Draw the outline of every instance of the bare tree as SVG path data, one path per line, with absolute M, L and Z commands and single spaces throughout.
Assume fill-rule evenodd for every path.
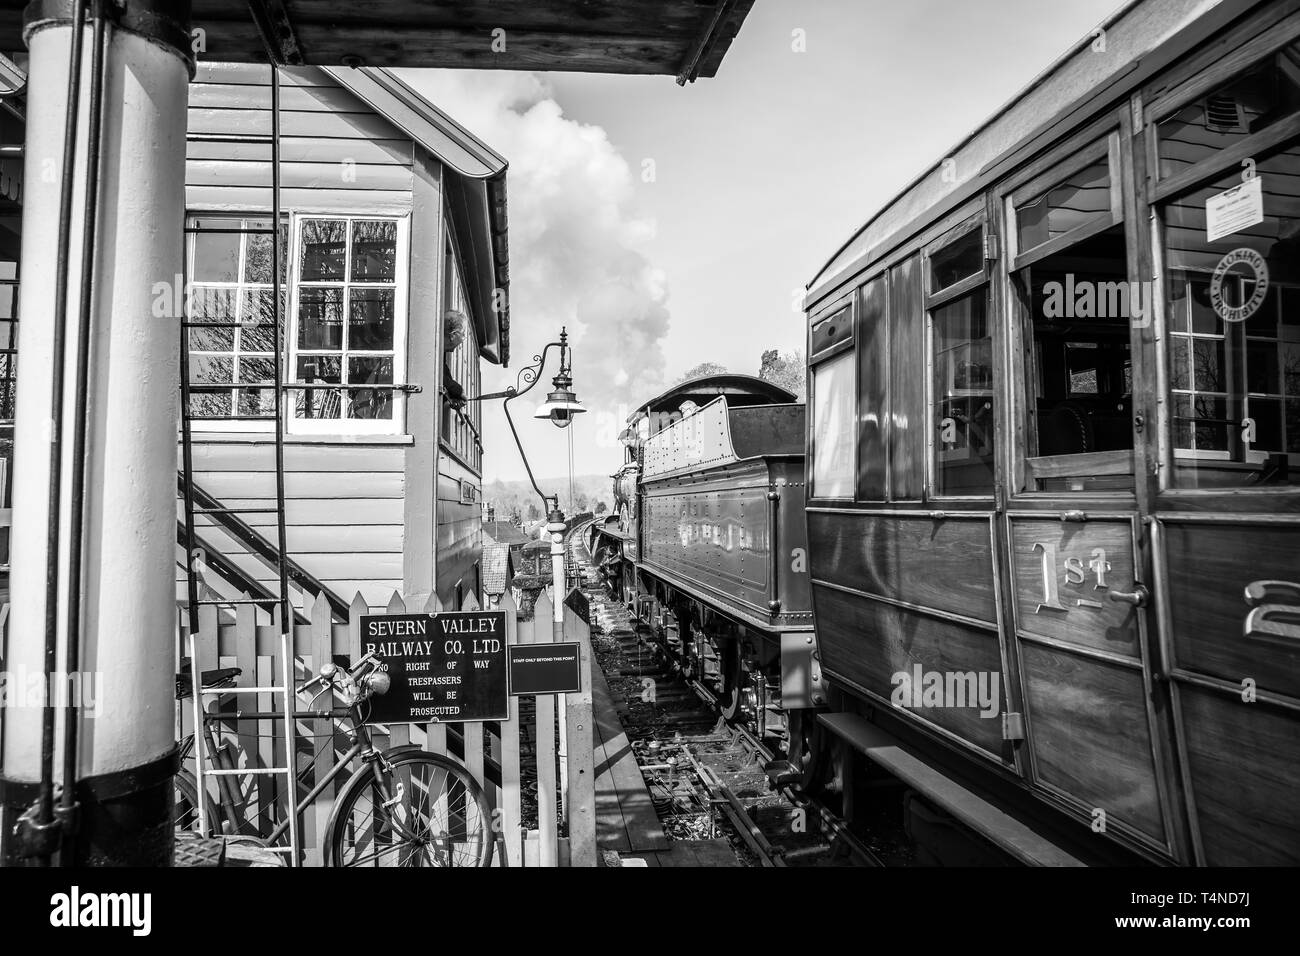
M 806 360 L 804 354 L 800 349 L 782 353 L 775 349 L 762 352 L 759 374 L 760 379 L 772 382 L 794 393 L 799 401 L 804 401 L 806 396 Z
M 684 382 L 696 378 L 728 373 L 729 369 L 719 363 L 711 362 L 704 362 L 695 366 L 688 370 L 681 376 L 677 379 L 677 383 Z

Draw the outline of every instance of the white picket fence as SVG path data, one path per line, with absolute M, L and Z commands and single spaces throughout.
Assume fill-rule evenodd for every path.
M 596 866 L 590 674 L 591 658 L 589 627 L 571 608 L 565 607 L 564 639 L 582 643 L 583 692 L 566 696 L 558 709 L 555 695 L 537 697 L 532 720 L 521 721 L 521 698 L 510 697 L 510 719 L 500 722 L 405 724 L 372 728 L 377 746 L 413 744 L 459 758 L 484 787 L 499 834 L 494 866 L 536 866 L 549 856 L 542 847 L 553 847 L 560 865 Z M 257 605 L 245 604 L 220 611 L 214 606 L 201 607 L 195 665 L 202 671 L 223 667 L 241 667 L 237 686 L 266 687 L 279 683 L 280 628 Z M 333 622 L 329 602 L 319 596 L 305 613 L 309 623 L 293 626 L 293 654 L 299 684 L 328 660 L 343 664 L 360 659 L 360 617 L 374 613 L 359 594 L 352 600 L 347 622 Z M 283 730 L 275 720 L 233 719 L 220 723 L 222 740 L 236 766 L 284 767 Z M 314 719 L 297 722 L 300 799 L 349 747 L 342 720 Z M 251 774 L 219 778 L 238 790 L 236 803 L 244 809 L 240 832 L 265 837 L 285 810 L 284 777 Z M 538 597 L 531 620 L 518 620 L 516 604 L 508 591 L 492 609 L 506 611 L 508 644 L 552 642 L 552 601 L 545 592 Z M 350 774 L 342 772 L 304 813 L 300 833 L 308 865 L 320 865 L 325 826 L 334 800 Z M 537 782 L 538 829 L 524 831 L 524 786 L 533 779 Z M 279 711 L 278 694 L 239 695 L 239 707 L 259 712 Z M 186 735 L 192 727 L 192 704 L 188 701 L 178 707 L 177 730 Z M 401 597 L 394 593 L 385 612 L 399 614 L 409 611 Z M 431 614 L 444 610 L 435 595 L 422 610 Z M 472 594 L 460 610 L 479 609 Z M 216 784 L 209 778 L 209 792 L 217 800 Z M 180 635 L 181 656 L 187 643 Z

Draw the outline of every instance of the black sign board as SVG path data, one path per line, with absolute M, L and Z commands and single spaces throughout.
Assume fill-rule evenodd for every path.
M 508 648 L 510 680 L 510 692 L 512 696 L 572 693 L 581 692 L 580 659 L 580 644 L 564 643 L 513 645 Z
M 509 717 L 506 646 L 506 619 L 503 611 L 361 616 L 361 653 L 377 653 L 392 679 L 388 693 L 371 698 L 367 723 L 411 723 L 503 720 Z

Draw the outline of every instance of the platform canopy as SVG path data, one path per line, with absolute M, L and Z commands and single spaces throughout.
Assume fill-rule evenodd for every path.
M 674 75 L 681 82 L 714 75 L 755 0 L 408 0 L 192 0 L 193 27 L 203 30 L 201 58 L 231 62 L 266 62 L 268 38 L 279 63 L 294 64 L 525 70 Z M 0 0 L 0 51 L 22 51 L 21 24 L 25 0 Z

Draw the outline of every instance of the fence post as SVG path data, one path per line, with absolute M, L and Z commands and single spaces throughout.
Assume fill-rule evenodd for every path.
M 471 776 L 486 789 L 487 785 L 485 774 L 484 747 L 485 724 L 481 722 L 462 722 L 460 726 L 464 745 L 464 763 Z M 461 611 L 478 611 L 479 607 L 475 594 L 471 592 L 463 599 Z
M 403 723 L 389 724 L 389 746 L 394 747 L 410 744 L 410 725 Z M 386 614 L 397 615 L 406 613 L 406 606 L 400 595 L 395 590 L 387 605 Z
M 594 749 L 594 728 L 592 694 L 590 626 L 578 614 L 566 605 L 565 612 L 565 636 L 579 643 L 579 656 L 581 689 L 580 693 L 564 695 L 567 715 L 568 765 L 567 815 L 569 827 L 570 865 L 576 867 L 595 867 L 597 863 L 597 850 L 595 838 Z
M 509 719 L 500 724 L 501 744 L 501 801 L 499 823 L 504 839 L 505 862 L 511 867 L 523 866 L 522 843 L 522 807 L 520 781 L 520 698 L 511 696 L 509 700 Z M 517 606 L 508 586 L 500 600 L 499 609 L 505 612 L 506 641 L 508 647 L 519 642 L 519 627 Z
M 309 650 L 312 662 L 313 676 L 318 675 L 325 664 L 332 662 L 332 608 L 323 594 L 318 594 L 309 614 L 310 626 Z M 309 725 L 313 734 L 314 760 L 314 781 L 320 780 L 332 769 L 335 757 L 334 736 L 334 724 L 332 720 L 325 720 L 323 729 L 320 721 L 310 720 Z M 319 865 L 324 851 L 324 830 L 334 802 L 335 785 L 332 791 L 323 791 L 309 810 L 314 813 L 310 829 L 314 842 L 309 858 Z M 333 706 L 333 693 L 326 695 L 326 704 Z
M 447 732 L 445 724 L 438 722 L 432 722 L 426 725 L 426 733 L 425 750 L 441 754 L 447 754 Z M 425 607 L 425 613 L 436 614 L 442 612 L 442 605 L 436 591 L 430 595 Z

